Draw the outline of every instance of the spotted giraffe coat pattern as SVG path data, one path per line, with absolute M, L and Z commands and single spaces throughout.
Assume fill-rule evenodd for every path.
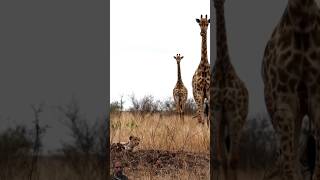
M 276 175 L 285 180 L 293 180 L 302 179 L 298 165 L 298 144 L 303 116 L 308 116 L 314 125 L 316 130 L 314 134 L 316 141 L 316 163 L 313 176 L 313 180 L 320 180 L 320 12 L 319 8 L 314 0 L 288 0 L 288 3 L 280 20 L 266 45 L 262 65 L 262 76 L 264 84 L 264 93 L 266 106 L 274 128 L 280 141 L 280 154 L 276 166 L 266 175 L 265 179 L 270 179 L 272 175 Z
M 201 14 L 201 18 L 196 20 L 199 25 L 201 30 L 200 34 L 202 38 L 201 49 L 201 58 L 200 63 L 197 68 L 193 76 L 192 81 L 193 94 L 197 107 L 197 114 L 196 116 L 198 120 L 198 122 L 204 124 L 204 111 L 205 99 L 210 100 L 210 90 L 209 92 L 210 84 L 210 65 L 208 61 L 207 48 L 207 29 L 211 19 L 207 19 L 207 14 L 204 18 Z M 207 116 L 207 122 L 209 125 L 209 119 Z
M 217 128 L 216 143 L 218 160 L 221 162 L 224 176 L 226 180 L 237 180 L 237 165 L 239 158 L 239 149 L 241 132 L 246 121 L 248 110 L 248 103 L 249 99 L 248 95 L 248 91 L 244 83 L 237 74 L 230 60 L 230 56 L 228 51 L 226 27 L 224 13 L 224 0 L 214 0 L 214 4 L 216 15 L 216 36 L 217 58 L 214 65 L 214 69 L 212 79 L 212 99 L 214 115 L 214 121 Z
M 174 55 L 174 59 L 176 59 L 178 71 L 178 77 L 177 82 L 173 90 L 173 95 L 176 106 L 176 110 L 180 117 L 180 119 L 184 119 L 184 110 L 188 95 L 188 93 L 187 89 L 184 85 L 181 76 L 180 63 L 183 58 L 184 57 L 179 54 L 178 53 L 175 57 Z

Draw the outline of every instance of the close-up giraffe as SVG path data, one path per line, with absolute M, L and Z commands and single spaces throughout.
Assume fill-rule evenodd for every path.
M 315 128 L 316 150 L 316 160 L 314 172 L 312 180 L 320 180 L 320 12 L 319 8 L 314 0 L 288 0 L 288 3 L 282 16 L 279 23 L 276 26 L 269 40 L 266 45 L 262 65 L 262 76 L 264 84 L 264 92 L 266 107 L 271 118 L 272 124 L 278 136 L 280 143 L 280 155 L 276 165 L 266 174 L 265 179 L 269 179 L 277 177 L 283 180 L 293 180 L 302 179 L 299 169 L 298 157 L 299 139 L 303 117 L 308 116 Z
M 184 57 L 179 54 L 175 55 L 177 56 L 174 56 L 174 60 L 175 58 L 177 63 L 177 67 L 178 77 L 177 82 L 173 90 L 173 95 L 176 106 L 176 110 L 179 115 L 180 119 L 184 120 L 184 110 L 188 95 L 188 92 L 186 88 L 183 83 L 181 76 L 181 74 L 180 63 L 183 58 Z
M 239 158 L 239 148 L 242 130 L 247 118 L 249 97 L 247 88 L 244 82 L 239 77 L 236 72 L 236 71 L 231 62 L 228 48 L 226 27 L 224 11 L 224 6 L 225 0 L 214 0 L 214 4 L 216 15 L 216 39 L 217 57 L 214 66 L 211 84 L 212 92 L 212 99 L 215 122 L 217 134 L 212 135 L 217 139 L 216 146 L 211 148 L 216 148 L 217 156 L 222 166 L 223 173 L 226 180 L 230 179 L 235 180 L 237 179 L 237 169 Z
M 207 48 L 207 31 L 210 21 L 211 20 L 207 18 L 206 14 L 204 18 L 201 14 L 201 18 L 196 20 L 199 25 L 201 30 L 200 34 L 202 38 L 201 49 L 201 58 L 200 63 L 197 68 L 193 76 L 192 81 L 193 94 L 197 107 L 197 112 L 196 116 L 198 120 L 198 122 L 204 124 L 204 111 L 205 99 L 210 100 L 210 94 L 209 90 L 210 84 L 210 65 L 208 61 Z M 209 117 L 206 117 L 207 123 L 209 126 Z

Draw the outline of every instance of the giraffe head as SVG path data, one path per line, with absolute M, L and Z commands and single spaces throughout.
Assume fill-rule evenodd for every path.
M 174 59 L 176 59 L 177 63 L 180 63 L 181 59 L 183 59 L 184 56 L 180 56 L 180 54 L 176 54 L 178 55 L 174 56 Z
M 203 36 L 205 35 L 210 22 L 210 19 L 207 19 L 207 15 L 205 15 L 204 19 L 202 14 L 200 18 L 201 19 L 196 19 L 196 21 L 199 25 L 201 29 L 201 31 L 200 35 Z

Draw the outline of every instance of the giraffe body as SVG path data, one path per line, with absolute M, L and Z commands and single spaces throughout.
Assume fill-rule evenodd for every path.
M 266 46 L 262 64 L 262 76 L 264 83 L 264 91 L 266 106 L 276 132 L 280 141 L 280 156 L 278 160 L 277 165 L 270 173 L 278 169 L 278 175 L 284 180 L 291 180 L 302 179 L 298 169 L 298 143 L 303 117 L 308 116 L 314 124 L 316 130 L 315 135 L 317 151 L 315 168 L 313 178 L 313 180 L 320 180 L 320 10 L 314 0 L 288 0 L 288 4 L 280 21 L 275 28 Z M 264 179 L 270 179 L 272 175 L 267 175 Z
M 205 99 L 210 100 L 210 90 L 209 92 L 210 86 L 210 65 L 208 61 L 207 48 L 207 29 L 210 22 L 210 18 L 208 21 L 207 16 L 203 19 L 201 14 L 201 19 L 197 19 L 198 24 L 199 23 L 201 31 L 200 35 L 201 35 L 202 39 L 201 56 L 201 60 L 193 76 L 192 81 L 193 94 L 197 107 L 197 115 L 198 122 L 204 124 L 204 111 Z M 207 123 L 209 126 L 209 119 L 207 116 Z
M 173 95 L 176 106 L 176 110 L 182 120 L 184 119 L 184 112 L 185 104 L 187 100 L 188 93 L 186 88 L 183 83 L 181 76 L 180 63 L 181 59 L 183 59 L 183 56 L 180 56 L 180 54 L 176 54 L 178 55 L 173 57 L 177 60 L 178 75 L 178 79 L 176 84 L 173 90 Z
M 243 81 L 238 76 L 231 62 L 228 50 L 226 29 L 224 13 L 224 0 L 214 0 L 214 6 L 216 10 L 217 57 L 214 66 L 213 74 L 211 84 L 212 82 L 212 95 L 213 113 L 217 127 L 217 139 L 216 143 L 217 147 L 217 153 L 218 159 L 221 163 L 224 176 L 226 180 L 237 180 L 237 163 L 239 159 L 239 146 L 242 129 L 246 121 L 248 110 L 248 103 L 249 99 L 248 95 L 248 91 Z

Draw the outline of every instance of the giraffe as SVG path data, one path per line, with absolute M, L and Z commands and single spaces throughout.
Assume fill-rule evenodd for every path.
M 180 63 L 180 62 L 183 58 L 184 57 L 179 54 L 178 53 L 175 57 L 174 55 L 174 59 L 176 59 L 178 71 L 178 79 L 176 84 L 173 90 L 173 95 L 176 106 L 176 111 L 179 113 L 180 119 L 184 120 L 184 110 L 185 104 L 187 100 L 188 91 L 187 90 L 183 83 L 181 76 Z
M 199 25 L 201 30 L 200 34 L 202 38 L 201 51 L 201 58 L 200 63 L 197 68 L 193 76 L 192 81 L 193 94 L 197 107 L 197 114 L 196 116 L 198 120 L 198 122 L 204 124 L 204 111 L 205 99 L 210 100 L 209 94 L 210 94 L 209 90 L 210 86 L 210 65 L 208 61 L 207 48 L 207 32 L 208 26 L 210 22 L 210 19 L 207 19 L 207 15 L 203 18 L 202 14 L 200 19 L 196 19 L 196 21 Z M 207 123 L 209 126 L 209 119 L 207 116 Z
M 276 166 L 270 170 L 264 178 L 269 180 L 273 176 L 281 176 L 281 179 L 288 180 L 302 179 L 298 166 L 298 141 L 303 117 L 308 116 L 316 129 L 314 133 L 316 141 L 316 160 L 313 180 L 320 180 L 320 82 L 320 9 L 314 0 L 288 0 L 286 8 L 279 22 L 274 29 L 270 38 L 266 45 L 261 68 L 262 77 L 264 84 L 264 96 L 267 110 L 271 118 L 272 124 L 279 139 L 279 155 Z
M 219 162 L 221 162 L 224 176 L 226 180 L 237 180 L 237 164 L 239 160 L 239 156 L 238 154 L 242 129 L 246 121 L 248 110 L 248 105 L 249 99 L 247 87 L 237 74 L 230 60 L 230 56 L 228 51 L 227 36 L 224 11 L 224 6 L 225 0 L 214 0 L 214 4 L 216 15 L 216 36 L 217 58 L 215 62 L 211 80 L 213 111 L 214 111 L 213 118 L 216 118 L 217 131 L 216 139 L 217 157 Z

